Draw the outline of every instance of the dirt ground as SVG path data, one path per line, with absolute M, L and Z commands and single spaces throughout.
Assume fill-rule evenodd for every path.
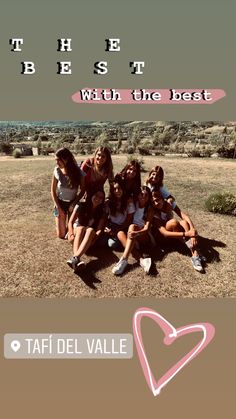
M 204 209 L 204 202 L 211 193 L 226 191 L 235 193 L 236 177 L 236 162 L 227 160 L 197 159 L 170 157 L 148 157 L 143 158 L 147 172 L 152 166 L 159 164 L 165 169 L 165 184 L 174 196 L 180 208 L 188 212 L 195 224 L 201 237 L 201 249 L 207 260 L 205 272 L 201 274 L 193 270 L 189 255 L 186 250 L 175 244 L 161 243 L 155 248 L 149 248 L 153 261 L 151 275 L 145 275 L 141 267 L 130 257 L 128 271 L 120 277 L 116 277 L 111 273 L 111 269 L 120 256 L 122 252 L 113 252 L 105 248 L 96 249 L 83 259 L 87 264 L 84 271 L 77 275 L 67 266 L 66 261 L 71 255 L 71 246 L 67 242 L 55 238 L 54 220 L 52 214 L 53 207 L 50 195 L 50 185 L 54 164 L 54 157 L 31 157 L 16 159 L 9 157 L 0 157 L 0 177 L 1 181 L 0 196 L 0 264 L 1 268 L 0 279 L 0 297 L 95 297 L 99 298 L 110 297 L 190 297 L 194 298 L 209 297 L 236 297 L 235 250 L 236 218 L 210 213 Z M 126 163 L 126 156 L 113 156 L 115 172 L 119 171 Z M 84 156 L 77 156 L 78 160 L 83 160 Z M 143 173 L 143 180 L 147 178 L 147 173 Z

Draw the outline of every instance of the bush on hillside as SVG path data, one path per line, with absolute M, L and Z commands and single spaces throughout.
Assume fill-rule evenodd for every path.
M 22 157 L 22 153 L 20 149 L 18 148 L 17 148 L 13 150 L 13 154 L 12 154 L 14 158 L 18 158 Z
M 8 142 L 4 142 L 0 143 L 0 152 L 4 153 L 8 155 L 10 155 L 12 152 L 12 147 L 10 143 Z
M 236 215 L 236 197 L 234 194 L 227 192 L 223 193 L 218 193 L 210 195 L 206 201 L 205 204 L 206 209 L 211 212 L 230 215 Z

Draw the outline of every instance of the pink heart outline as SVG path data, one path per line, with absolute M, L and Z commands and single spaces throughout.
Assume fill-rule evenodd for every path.
M 175 329 L 163 316 L 151 309 L 145 307 L 137 309 L 133 317 L 133 330 L 134 338 L 141 366 L 147 383 L 154 396 L 160 395 L 161 390 L 180 370 L 203 350 L 210 342 L 213 338 L 215 333 L 215 329 L 213 325 L 209 323 L 204 323 L 192 324 Z M 171 345 L 177 338 L 186 334 L 193 333 L 197 331 L 203 331 L 203 337 L 199 343 L 175 364 L 157 381 L 156 380 L 151 370 L 144 348 L 142 337 L 140 324 L 143 317 L 148 317 L 155 321 L 162 329 L 165 335 L 163 340 L 165 345 Z

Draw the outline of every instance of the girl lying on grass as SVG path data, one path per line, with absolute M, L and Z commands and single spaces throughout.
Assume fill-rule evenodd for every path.
M 165 199 L 171 204 L 174 209 L 176 205 L 176 203 L 174 197 L 170 194 L 167 188 L 163 185 L 164 179 L 164 172 L 161 166 L 156 166 L 151 169 L 151 170 L 146 181 L 146 185 L 150 188 L 151 192 L 156 191 L 160 191 L 161 195 Z
M 110 187 L 110 192 L 108 200 L 106 202 L 106 207 L 108 218 L 108 222 L 106 227 L 104 231 L 108 237 L 107 243 L 110 248 L 115 249 L 119 246 L 119 241 L 118 236 L 119 232 L 127 232 L 129 226 L 132 220 L 135 209 L 134 204 L 132 199 L 128 202 L 125 185 L 122 179 L 120 174 L 115 176 L 114 181 Z
M 73 257 L 66 262 L 71 268 L 75 270 L 86 264 L 79 259 L 95 242 L 100 236 L 104 228 L 106 220 L 106 217 L 104 209 L 104 202 L 105 196 L 104 191 L 97 191 L 90 197 L 88 196 L 85 202 L 81 202 L 77 205 L 75 207 L 68 223 L 68 240 L 73 243 Z
M 128 264 L 128 259 L 131 253 L 136 260 L 139 261 L 141 267 L 144 269 L 145 273 L 149 273 L 151 265 L 151 258 L 143 258 L 142 252 L 135 246 L 137 242 L 143 243 L 143 244 L 150 241 L 148 234 L 151 226 L 153 214 L 153 210 L 150 204 L 151 198 L 151 194 L 150 189 L 146 186 L 142 186 L 139 191 L 135 205 L 135 212 L 133 218 L 133 222 L 130 226 L 127 234 L 123 231 L 119 231 L 117 235 L 120 241 L 125 249 L 123 254 L 121 258 L 116 265 L 112 269 L 113 274 L 117 275 L 121 275 L 125 270 Z
M 73 205 L 84 195 L 85 189 L 84 178 L 83 173 L 79 167 L 72 153 L 66 148 L 60 148 L 55 154 L 55 160 L 57 165 L 54 169 L 51 186 L 51 195 L 55 206 L 54 209 L 54 213 L 56 224 L 56 232 L 58 238 L 64 239 L 67 231 L 67 217 L 69 218 L 73 210 Z M 81 192 L 77 195 L 79 187 Z
M 171 204 L 164 199 L 160 191 L 153 191 L 152 194 L 152 205 L 154 210 L 153 219 L 153 228 L 154 236 L 157 231 L 166 238 L 183 240 L 190 239 L 186 244 L 188 243 L 188 247 L 190 248 L 192 254 L 191 261 L 194 268 L 196 270 L 199 272 L 203 272 L 201 258 L 198 252 L 198 234 L 189 216 L 185 213 L 176 205 L 174 211 L 180 219 L 180 221 L 173 218 L 172 211 L 173 208 Z

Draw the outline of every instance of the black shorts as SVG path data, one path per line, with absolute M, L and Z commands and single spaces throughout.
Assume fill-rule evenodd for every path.
M 123 232 L 127 233 L 128 229 L 128 227 L 124 227 L 121 225 L 116 224 L 110 221 L 107 226 L 110 230 L 111 228 L 111 235 L 116 237 L 116 236 L 119 231 L 123 231 Z
M 58 202 L 60 207 L 66 215 L 67 214 L 69 213 L 69 208 L 72 202 L 71 201 L 67 202 L 69 201 L 65 201 L 58 199 Z

